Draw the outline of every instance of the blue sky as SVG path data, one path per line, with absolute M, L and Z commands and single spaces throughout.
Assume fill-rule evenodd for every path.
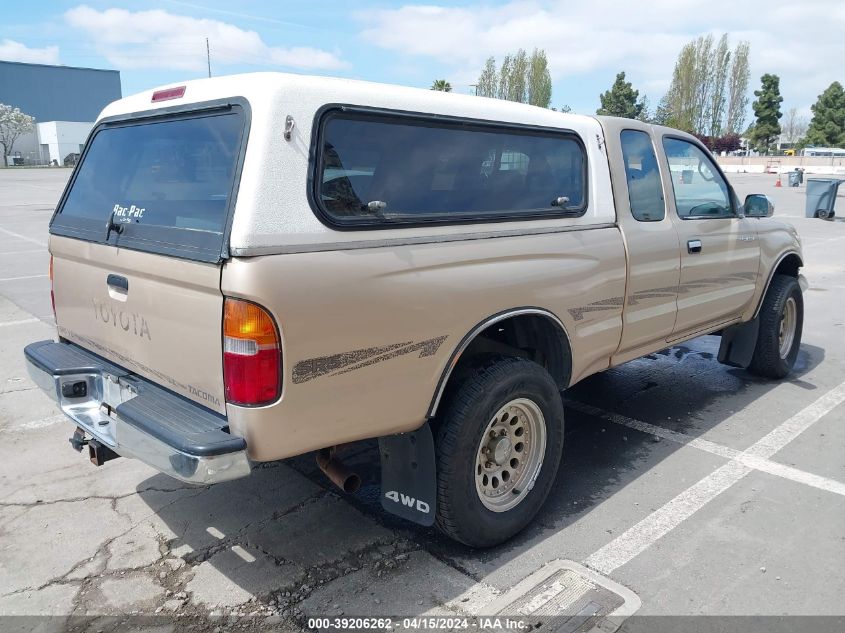
M 146 2 L 132 0 L 2 3 L 0 10 L 0 59 L 120 69 L 124 95 L 161 84 L 205 76 L 205 37 L 209 37 L 213 74 L 274 70 L 334 75 L 428 88 L 434 78 L 447 78 L 459 92 L 469 92 L 487 56 L 501 57 L 519 48 L 544 48 L 549 55 L 554 84 L 552 106 L 569 105 L 577 112 L 592 113 L 598 105 L 598 94 L 609 87 L 617 71 L 625 70 L 630 81 L 655 104 L 668 86 L 677 52 L 685 42 L 703 33 L 729 33 L 732 41 L 747 40 L 751 42 L 752 90 L 764 72 L 780 74 L 785 110 L 794 106 L 807 116 L 817 95 L 834 80 L 845 82 L 845 4 L 839 0 L 710 0 L 705 3 L 698 0 L 593 0 L 589 2 L 527 0 L 454 2 L 429 0 L 425 3 L 370 1 L 273 2 L 266 0 L 153 0 Z

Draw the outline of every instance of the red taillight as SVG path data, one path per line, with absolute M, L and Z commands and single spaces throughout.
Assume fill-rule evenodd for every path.
M 280 392 L 281 354 L 278 334 L 274 321 L 268 312 L 256 304 L 236 299 L 226 298 L 224 305 L 223 338 L 224 354 L 224 373 L 226 400 L 233 404 L 254 406 L 271 403 L 279 398 Z
M 52 254 L 50 255 L 49 266 L 50 294 L 52 308 L 54 315 L 54 320 L 56 320 L 56 313 L 54 293 L 53 284 L 53 258 Z
M 165 89 L 156 91 L 153 93 L 151 101 L 155 102 L 176 99 L 184 96 L 186 88 L 185 86 L 180 86 L 178 87 Z

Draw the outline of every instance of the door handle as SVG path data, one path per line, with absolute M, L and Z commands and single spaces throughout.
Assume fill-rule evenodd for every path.
M 701 240 L 696 239 L 694 240 L 688 240 L 687 245 L 688 249 L 688 253 L 693 254 L 701 252 L 702 248 L 702 244 Z
M 126 277 L 114 274 L 109 274 L 107 277 L 107 285 L 112 288 L 123 290 L 124 292 L 128 292 L 128 280 Z

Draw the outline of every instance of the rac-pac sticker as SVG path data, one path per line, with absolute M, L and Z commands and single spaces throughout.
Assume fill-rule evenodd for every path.
M 116 203 L 113 208 L 113 216 L 120 219 L 121 222 L 130 222 L 134 219 L 138 220 L 142 218 L 145 211 L 145 209 L 132 204 L 128 206 L 121 206 L 120 204 Z

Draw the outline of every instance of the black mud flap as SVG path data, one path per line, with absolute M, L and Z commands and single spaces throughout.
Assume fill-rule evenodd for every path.
M 436 465 L 433 436 L 428 422 L 417 430 L 409 433 L 387 436 L 379 438 L 379 447 L 381 459 L 381 505 L 386 511 L 413 522 L 426 526 L 431 526 L 435 519 L 436 489 Z
M 718 357 L 718 362 L 735 367 L 746 368 L 750 365 L 757 343 L 759 327 L 759 317 L 747 322 L 730 326 L 724 329 L 721 336 L 721 342 Z

